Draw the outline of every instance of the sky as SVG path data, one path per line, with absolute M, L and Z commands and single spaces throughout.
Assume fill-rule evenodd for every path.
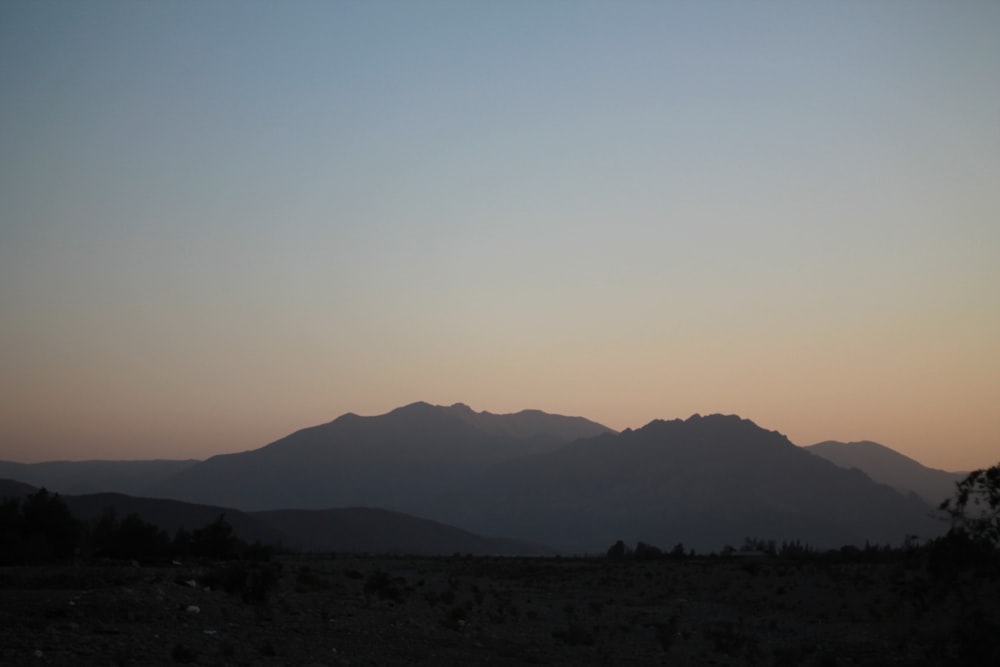
M 529 408 L 587 417 L 618 429 L 700 413 L 738 414 L 804 445 L 824 440 L 875 440 L 935 468 L 970 469 L 1000 462 L 1000 3 L 983 1 L 708 2 L 350 2 L 21 2 L 0 4 L 0 460 L 199 458 L 252 448 L 347 412 L 376 415 L 418 400 L 503 413 Z

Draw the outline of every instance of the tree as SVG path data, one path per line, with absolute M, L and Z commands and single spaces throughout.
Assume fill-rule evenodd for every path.
M 149 562 L 166 559 L 170 542 L 167 534 L 156 525 L 144 521 L 136 514 L 132 513 L 126 516 L 118 526 L 114 546 L 115 551 L 114 556 L 120 558 Z
M 58 493 L 52 494 L 44 488 L 26 497 L 21 507 L 22 529 L 30 561 L 40 562 L 71 557 L 79 543 L 81 530 L 80 525 Z
M 23 529 L 23 520 L 20 507 L 20 500 L 16 498 L 4 498 L 0 504 L 0 566 L 19 564 L 23 557 L 24 546 Z
M 639 541 L 636 545 L 635 549 L 633 553 L 634 557 L 638 559 L 657 559 L 663 556 L 662 550 L 654 545 L 649 544 Z
M 622 559 L 631 554 L 631 550 L 626 546 L 623 540 L 618 540 L 615 544 L 610 547 L 607 553 L 607 558 L 618 560 Z
M 244 545 L 241 540 L 234 535 L 233 527 L 225 518 L 224 512 L 214 521 L 200 529 L 195 530 L 192 534 L 189 547 L 192 555 L 209 558 L 235 558 Z
M 990 468 L 977 470 L 968 474 L 966 478 L 956 484 L 955 496 L 942 502 L 939 509 L 947 513 L 951 521 L 951 533 L 961 535 L 975 543 L 993 548 L 1000 546 L 1000 463 Z

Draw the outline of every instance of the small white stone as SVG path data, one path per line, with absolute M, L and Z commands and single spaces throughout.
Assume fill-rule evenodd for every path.
M 185 609 L 189 613 L 196 614 L 200 613 L 200 609 L 198 606 L 194 605 L 190 605 Z

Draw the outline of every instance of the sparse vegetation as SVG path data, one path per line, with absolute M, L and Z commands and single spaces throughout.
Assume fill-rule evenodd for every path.
M 276 562 L 260 562 L 237 560 L 215 562 L 199 579 L 200 585 L 207 588 L 221 590 L 227 593 L 240 596 L 246 602 L 261 604 L 268 602 L 271 593 L 280 579 L 281 565 Z
M 33 641 L 44 642 L 51 661 L 78 662 L 81 642 L 94 664 L 251 664 L 269 656 L 304 665 L 335 654 L 346 661 L 400 664 L 412 659 L 448 663 L 488 661 L 494 657 L 516 664 L 587 664 L 675 662 L 679 664 L 877 664 L 890 658 L 908 665 L 991 664 L 1000 658 L 1000 611 L 993 602 L 1000 594 L 994 544 L 972 537 L 963 518 L 946 537 L 926 543 L 910 538 L 895 546 L 866 544 L 822 551 L 805 544 L 750 537 L 724 554 L 694 555 L 679 544 L 667 551 L 641 541 L 632 548 L 618 540 L 603 558 L 487 558 L 463 556 L 435 558 L 281 555 L 240 542 L 223 515 L 194 531 L 178 530 L 173 539 L 135 514 L 120 519 L 110 510 L 89 526 L 75 521 L 56 495 L 41 492 L 36 497 L 0 505 L 0 517 L 8 565 L 30 552 L 48 554 L 50 566 L 0 568 L 5 603 L 0 611 L 0 664 L 27 664 Z M 146 638 L 106 649 L 100 641 L 114 632 Z M 156 637 L 159 655 L 136 648 Z M 858 636 L 843 636 L 843 627 L 866 627 Z M 184 553 L 179 565 L 167 559 Z M 295 576 L 280 576 L 288 565 Z

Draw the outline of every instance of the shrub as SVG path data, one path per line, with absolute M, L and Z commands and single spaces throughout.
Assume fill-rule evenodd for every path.
M 246 602 L 261 604 L 267 602 L 271 593 L 280 580 L 280 563 L 258 563 L 243 561 L 229 561 L 218 564 L 201 577 L 201 584 L 209 588 L 222 590 L 229 594 L 238 595 Z
M 398 585 L 404 581 L 400 578 L 392 578 L 385 572 L 381 570 L 376 570 L 366 579 L 363 590 L 366 596 L 377 595 L 380 599 L 398 601 L 403 598 L 403 592 Z

